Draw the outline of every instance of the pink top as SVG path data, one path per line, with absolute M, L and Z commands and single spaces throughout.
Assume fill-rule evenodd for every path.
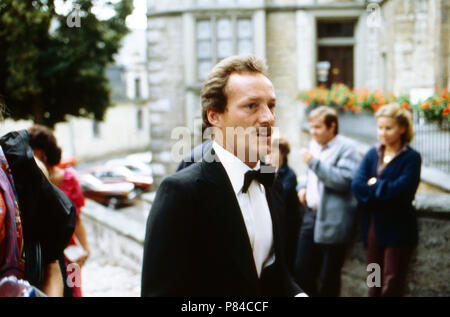
M 85 199 L 82 193 L 81 187 L 78 180 L 76 171 L 72 168 L 65 168 L 64 171 L 64 176 L 60 186 L 59 187 L 62 192 L 73 202 L 76 208 L 76 216 L 79 216 L 81 212 L 81 208 L 85 205 Z M 67 245 L 71 245 L 75 244 L 74 235 L 71 239 Z

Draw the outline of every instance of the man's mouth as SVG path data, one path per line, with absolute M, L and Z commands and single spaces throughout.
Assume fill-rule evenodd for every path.
M 270 127 L 261 127 L 263 128 L 258 128 L 257 131 L 257 136 L 260 137 L 271 137 L 272 132 Z

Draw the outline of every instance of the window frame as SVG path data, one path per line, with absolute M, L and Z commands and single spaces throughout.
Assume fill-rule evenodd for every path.
M 240 38 L 238 32 L 238 21 L 246 19 L 250 21 L 252 29 L 251 38 L 242 38 L 245 40 L 251 40 L 252 44 L 252 53 L 255 53 L 256 48 L 255 37 L 255 25 L 254 12 L 242 12 L 226 10 L 222 12 L 199 14 L 194 14 L 194 30 L 195 38 L 194 36 L 195 45 L 194 43 L 195 75 L 195 81 L 199 83 L 203 82 L 205 78 L 201 78 L 199 70 L 200 61 L 206 61 L 207 59 L 198 57 L 198 46 L 199 42 L 198 33 L 198 23 L 201 21 L 209 21 L 211 28 L 211 35 L 210 39 L 211 45 L 211 56 L 210 61 L 212 66 L 225 57 L 219 57 L 217 48 L 219 40 L 217 32 L 217 28 L 218 20 L 223 19 L 230 19 L 232 27 L 232 45 L 233 49 L 232 54 L 238 54 L 239 42 Z

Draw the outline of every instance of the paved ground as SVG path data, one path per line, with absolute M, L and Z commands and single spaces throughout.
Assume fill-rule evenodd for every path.
M 141 276 L 140 267 L 134 263 L 128 263 L 124 260 L 119 262 L 91 243 L 92 255 L 88 260 L 83 268 L 82 274 L 83 295 L 86 297 L 135 297 L 140 296 L 140 282 Z M 147 201 L 141 200 L 132 206 L 115 210 L 111 210 L 112 213 L 120 213 L 124 215 L 132 222 L 139 222 L 145 224 L 150 207 L 150 205 Z
M 136 297 L 140 296 L 140 273 L 128 267 L 126 267 L 99 257 L 89 259 L 83 269 L 82 281 L 84 296 L 87 297 Z

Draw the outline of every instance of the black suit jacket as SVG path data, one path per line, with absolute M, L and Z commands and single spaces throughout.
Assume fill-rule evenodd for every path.
M 285 222 L 286 220 L 286 256 L 288 267 L 293 273 L 294 268 L 299 234 L 303 216 L 304 210 L 301 205 L 297 195 L 297 177 L 295 173 L 288 165 L 286 160 L 280 168 L 277 173 L 283 187 L 283 196 L 286 207 Z
M 213 139 L 208 139 L 199 145 L 194 148 L 189 155 L 183 158 L 178 165 L 176 171 L 177 172 L 197 162 L 200 162 L 206 153 L 211 150 L 212 140 Z
M 210 147 L 203 161 L 192 165 L 164 179 L 158 190 L 148 218 L 144 250 L 141 296 L 293 296 L 301 292 L 288 272 L 284 257 L 284 229 L 282 188 L 280 181 L 275 181 L 271 188 L 265 188 L 273 224 L 275 263 L 264 269 L 259 279 L 258 277 L 246 228 L 237 199 L 225 170 Z

